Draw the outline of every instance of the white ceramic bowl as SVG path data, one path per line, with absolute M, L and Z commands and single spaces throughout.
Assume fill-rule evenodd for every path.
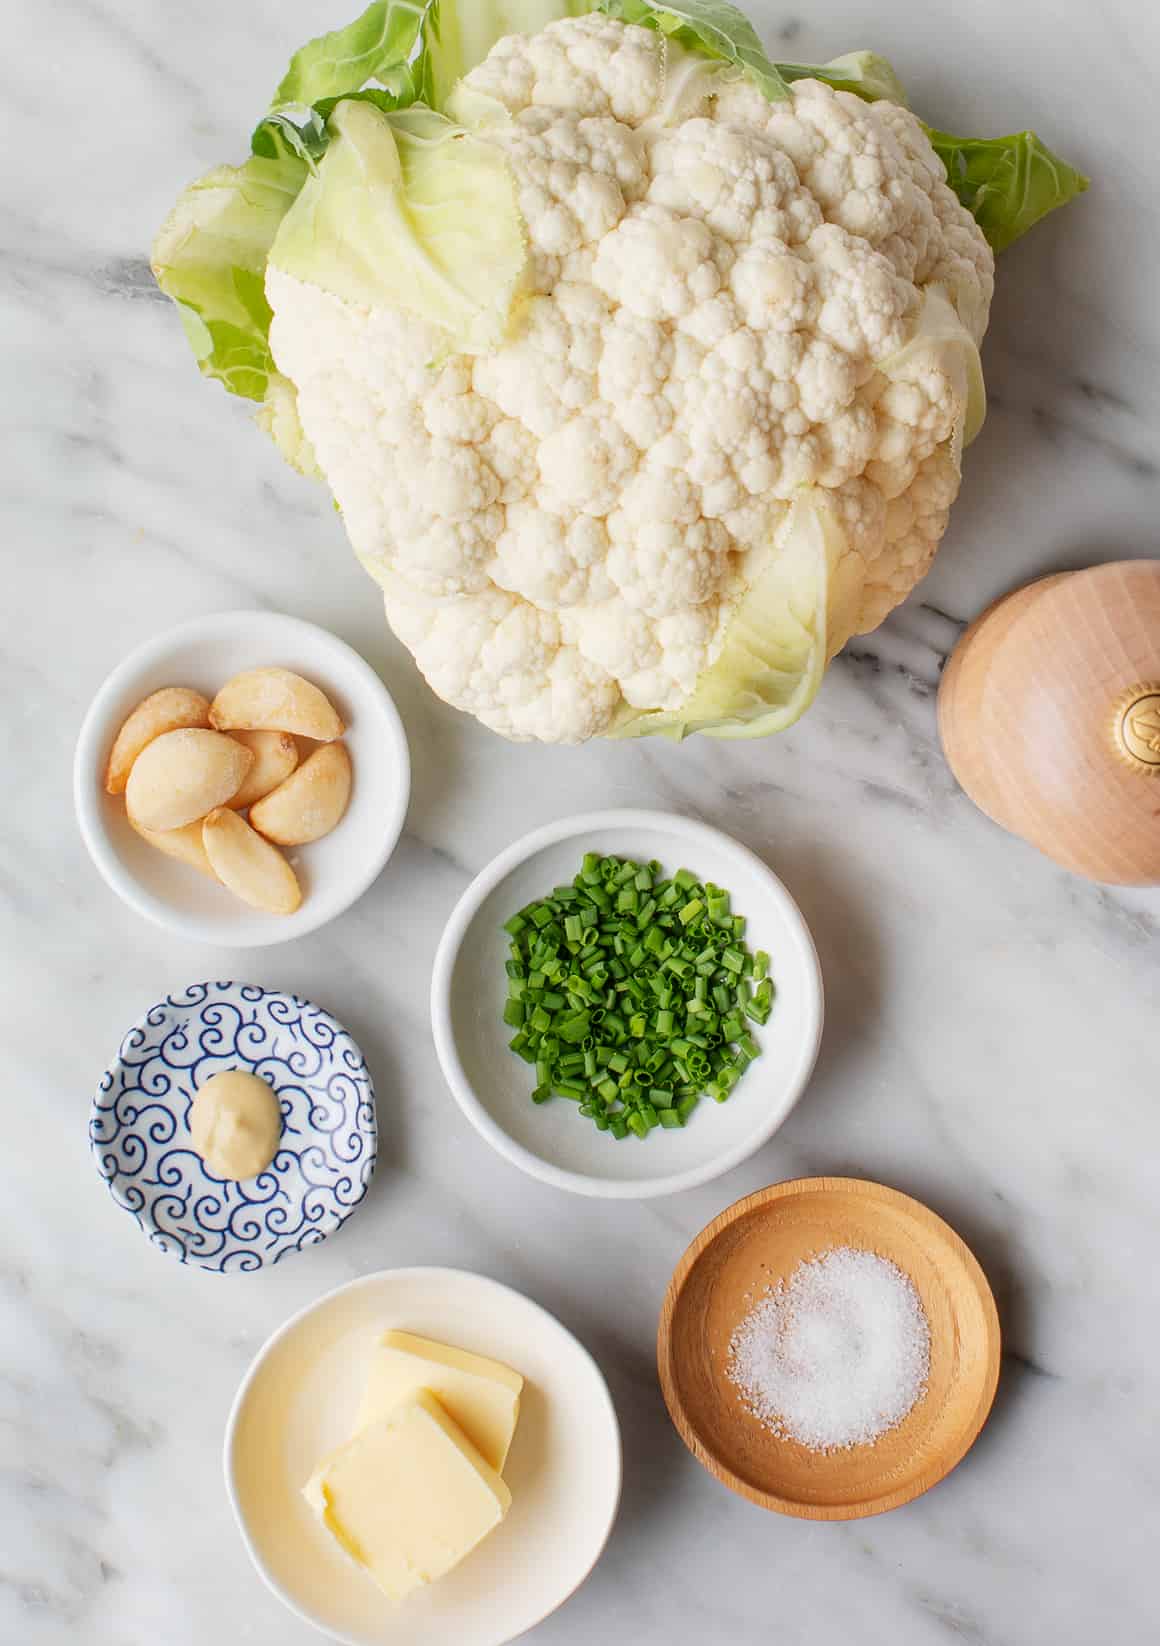
M 227 1489 L 247 1549 L 265 1583 L 297 1615 L 346 1646 L 501 1646 L 532 1628 L 567 1599 L 597 1563 L 615 1519 L 621 1484 L 621 1445 L 616 1414 L 603 1376 L 589 1353 L 552 1315 L 522 1295 L 481 1275 L 436 1268 L 410 1268 L 371 1274 L 328 1294 L 291 1319 L 262 1348 L 241 1385 L 229 1419 L 223 1452 Z M 504 1522 L 445 1579 L 394 1606 L 332 1543 L 300 1495 L 319 1459 L 350 1437 L 374 1340 L 393 1326 L 505 1361 L 526 1378 L 519 1423 L 504 1472 L 514 1503 Z
M 106 882 L 130 907 L 157 924 L 190 939 L 236 948 L 259 947 L 302 936 L 341 914 L 365 892 L 385 865 L 401 833 L 409 799 L 410 767 L 404 728 L 389 692 L 364 659 L 334 635 L 310 623 L 278 613 L 255 611 L 214 614 L 188 621 L 145 642 L 115 669 L 97 693 L 81 728 L 74 763 L 74 799 L 79 826 L 90 855 Z M 291 669 L 318 685 L 334 702 L 346 724 L 354 781 L 348 813 L 330 836 L 289 853 L 303 888 L 302 906 L 291 916 L 276 916 L 253 910 L 188 866 L 167 857 L 139 839 L 127 821 L 123 797 L 105 794 L 103 776 L 108 754 L 120 725 L 139 700 L 165 685 L 188 685 L 211 697 L 235 672 L 275 664 Z
M 624 1198 L 654 1196 L 698 1186 L 737 1166 L 766 1142 L 789 1113 L 812 1073 L 820 1042 L 824 996 L 816 950 L 801 913 L 778 877 L 755 854 L 711 826 L 664 813 L 627 810 L 596 813 L 557 822 L 525 836 L 493 860 L 471 883 L 450 917 L 435 958 L 431 999 L 434 1040 L 446 1080 L 472 1125 L 507 1159 L 537 1178 L 584 1195 Z M 703 1099 L 684 1130 L 654 1130 L 647 1138 L 616 1141 L 580 1117 L 571 1103 L 556 1098 L 539 1108 L 530 1102 L 531 1069 L 507 1049 L 513 1031 L 502 1021 L 509 940 L 502 923 L 523 906 L 575 876 L 587 851 L 661 862 L 667 874 L 683 866 L 731 892 L 734 911 L 747 917 L 747 943 L 769 952 L 776 993 L 774 1009 L 765 1029 L 752 1031 L 763 1049 L 725 1105 Z

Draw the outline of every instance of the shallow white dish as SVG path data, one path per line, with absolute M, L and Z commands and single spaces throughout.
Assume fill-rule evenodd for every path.
M 409 1268 L 368 1275 L 331 1292 L 292 1318 L 263 1346 L 240 1387 L 226 1429 L 224 1460 L 227 1489 L 248 1552 L 269 1588 L 297 1615 L 347 1646 L 501 1646 L 527 1631 L 562 1604 L 595 1566 L 614 1523 L 622 1481 L 618 1420 L 604 1379 L 590 1353 L 552 1316 L 528 1298 L 488 1278 L 446 1268 Z M 350 1437 L 374 1340 L 387 1327 L 401 1328 L 502 1360 L 526 1377 L 519 1422 L 504 1472 L 514 1503 L 504 1522 L 449 1576 L 395 1606 L 330 1542 L 299 1492 L 321 1457 Z
M 529 1174 L 560 1187 L 587 1195 L 624 1198 L 660 1195 L 700 1185 L 740 1164 L 767 1141 L 791 1110 L 813 1070 L 822 1033 L 823 989 L 816 951 L 804 919 L 780 879 L 749 850 L 711 826 L 666 813 L 626 810 L 590 814 L 548 825 L 520 839 L 491 862 L 469 886 L 450 917 L 435 958 L 431 997 L 434 1040 L 445 1078 L 468 1119 L 502 1155 Z M 556 1099 L 538 1107 L 530 1102 L 531 1070 L 507 1048 L 513 1031 L 502 1021 L 509 942 L 502 923 L 524 905 L 574 877 L 587 851 L 661 862 L 667 875 L 684 866 L 731 892 L 734 911 L 747 917 L 747 943 L 770 953 L 776 998 L 768 1025 L 753 1032 L 763 1050 L 725 1105 L 702 1100 L 686 1128 L 617 1142 L 581 1119 L 571 1103 Z
M 385 865 L 401 833 L 409 799 L 410 767 L 404 728 L 389 692 L 364 659 L 334 635 L 310 623 L 278 613 L 255 611 L 213 614 L 188 621 L 145 642 L 115 669 L 99 690 L 81 726 L 74 763 L 74 799 L 79 826 L 90 855 L 106 882 L 130 907 L 157 924 L 190 939 L 239 948 L 263 946 L 302 936 L 341 914 L 365 892 Z M 244 669 L 276 664 L 294 670 L 320 687 L 334 702 L 346 724 L 354 781 L 348 813 L 330 836 L 288 853 L 303 888 L 303 903 L 293 915 L 281 916 L 254 911 L 191 867 L 168 858 L 141 840 L 127 822 L 123 798 L 104 792 L 104 770 L 113 739 L 128 713 L 148 694 L 166 685 L 192 686 L 211 697 L 228 678 Z

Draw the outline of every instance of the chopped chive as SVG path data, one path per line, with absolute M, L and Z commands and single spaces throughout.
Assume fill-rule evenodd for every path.
M 557 1032 L 562 1040 L 575 1044 L 584 1038 L 588 1031 L 589 1025 L 589 1016 L 587 1012 L 580 1012 L 555 1024 Z
M 746 948 L 744 918 L 733 913 L 728 891 L 682 867 L 668 880 L 661 865 L 589 852 L 571 882 L 520 908 L 502 925 L 509 942 L 503 1020 L 515 1033 L 508 1046 L 535 1070 L 534 1100 L 539 1107 L 556 1094 L 576 1103 L 580 1115 L 616 1139 L 683 1126 L 703 1093 L 723 1103 L 760 1049 L 748 1028 L 771 1017 L 774 994 L 767 953 Z

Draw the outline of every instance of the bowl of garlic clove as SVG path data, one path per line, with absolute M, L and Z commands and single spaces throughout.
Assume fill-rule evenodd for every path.
M 120 664 L 99 689 L 80 730 L 74 765 L 74 799 L 81 835 L 100 874 L 125 903 L 154 923 L 188 938 L 236 948 L 265 946 L 312 932 L 350 907 L 376 879 L 399 840 L 409 800 L 410 766 L 405 732 L 393 700 L 374 670 L 337 636 L 302 620 L 270 612 L 231 612 L 194 619 L 147 641 Z

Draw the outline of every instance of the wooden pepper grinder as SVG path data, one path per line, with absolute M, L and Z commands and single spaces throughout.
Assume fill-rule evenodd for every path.
M 938 699 L 939 729 L 947 761 L 963 789 L 988 816 L 1068 869 L 1097 882 L 1132 885 L 1160 885 L 1160 562 L 1125 561 L 1043 578 L 995 602 L 966 630 L 945 668 Z

